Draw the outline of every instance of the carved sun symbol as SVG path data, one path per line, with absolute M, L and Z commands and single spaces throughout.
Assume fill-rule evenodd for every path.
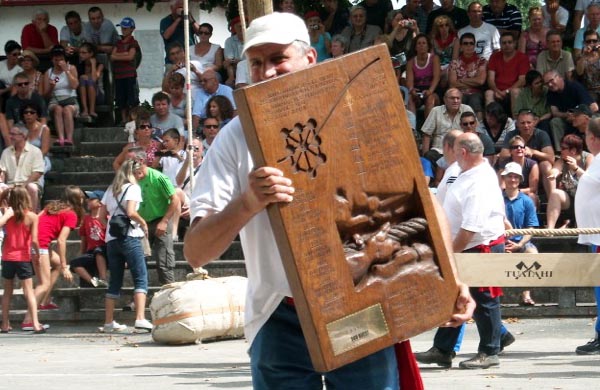
M 316 120 L 310 118 L 305 125 L 296 123 L 292 129 L 285 128 L 281 130 L 281 135 L 285 142 L 286 156 L 278 161 L 280 163 L 289 160 L 295 173 L 302 172 L 306 172 L 311 178 L 315 178 L 317 174 L 317 168 L 326 162 L 326 156 L 321 150 L 321 145 L 322 141 L 318 133 Z

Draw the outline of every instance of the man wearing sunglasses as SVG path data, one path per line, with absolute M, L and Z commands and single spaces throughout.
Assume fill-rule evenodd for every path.
M 40 107 L 41 111 L 40 121 L 44 124 L 46 124 L 48 115 L 46 103 L 44 99 L 36 92 L 30 89 L 30 81 L 28 76 L 25 72 L 20 72 L 15 75 L 13 79 L 13 84 L 16 88 L 16 94 L 12 96 L 7 100 L 6 107 L 6 117 L 8 122 L 9 128 L 13 126 L 13 124 L 19 122 L 20 118 L 20 114 L 19 111 L 22 103 L 28 100 L 32 100 L 34 102 Z M 4 140 L 9 142 L 5 144 L 10 146 L 10 142 L 5 135 L 3 133 Z

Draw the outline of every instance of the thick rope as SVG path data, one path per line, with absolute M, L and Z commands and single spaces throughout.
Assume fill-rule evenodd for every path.
M 504 231 L 506 237 L 521 235 L 526 235 L 547 237 L 554 236 L 575 236 L 581 234 L 600 234 L 600 228 L 563 228 L 559 229 L 512 229 Z

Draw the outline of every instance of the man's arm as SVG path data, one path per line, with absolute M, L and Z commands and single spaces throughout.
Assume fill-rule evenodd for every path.
M 453 241 L 453 249 L 454 253 L 459 253 L 465 250 L 467 245 L 471 240 L 476 233 L 461 228 L 456 236 Z
M 172 22 L 165 29 L 162 33 L 162 36 L 164 40 L 168 40 L 172 37 L 176 30 L 178 26 L 182 21 L 182 17 L 179 16 L 175 18 L 172 18 Z
M 221 255 L 231 243 L 242 228 L 258 213 L 270 204 L 279 202 L 288 203 L 292 201 L 294 190 L 291 180 L 283 176 L 283 172 L 275 168 L 269 167 L 261 167 L 249 173 L 249 188 L 239 196 L 231 201 L 222 211 L 209 214 L 202 218 L 195 219 L 184 241 L 184 256 L 193 268 L 202 266 Z
M 170 203 L 165 213 L 156 227 L 156 235 L 161 236 L 165 234 L 167 230 L 167 226 L 172 217 L 177 209 L 181 207 L 180 201 L 175 193 L 170 196 Z

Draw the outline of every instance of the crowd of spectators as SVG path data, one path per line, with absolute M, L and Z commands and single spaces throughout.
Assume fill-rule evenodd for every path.
M 527 11 L 528 28 L 523 30 L 521 11 L 504 0 L 492 0 L 487 6 L 475 1 L 462 10 L 451 0 L 442 0 L 439 7 L 430 0 L 409 0 L 401 10 L 392 10 L 389 0 L 365 0 L 351 7 L 341 0 L 323 0 L 321 8 L 307 11 L 303 16 L 319 63 L 380 43 L 387 45 L 406 104 L 425 167 L 432 167 L 430 187 L 446 187 L 446 171 L 453 159 L 445 153 L 444 137 L 453 129 L 476 133 L 484 145 L 483 155 L 496 170 L 500 187 L 505 186 L 513 163 L 520 165 L 520 192 L 529 197 L 536 208 L 541 206 L 539 194 L 543 190 L 548 200 L 547 221 L 539 221 L 549 227 L 575 224 L 573 215 L 560 222 L 560 211 L 572 209 L 577 181 L 592 159 L 582 138 L 589 121 L 597 112 L 600 95 L 600 5 L 592 3 L 572 15 L 555 0 Z M 234 17 L 227 23 L 231 35 L 221 44 L 212 41 L 213 25 L 190 18 L 190 41 L 184 40 L 183 7 L 182 0 L 170 0 L 170 13 L 159 22 L 165 50 L 165 69 L 160 91 L 152 97 L 153 114 L 140 107 L 137 68 L 155 57 L 142 60 L 141 49 L 135 38 L 135 20 L 126 16 L 115 26 L 96 5 L 89 8 L 86 21 L 75 11 L 65 12 L 65 26 L 58 32 L 44 10 L 36 10 L 22 31 L 21 42 L 9 41 L 4 44 L 6 59 L 0 61 L 0 127 L 4 149 L 0 163 L 5 184 L 24 184 L 30 196 L 32 209 L 37 211 L 43 187 L 43 174 L 50 169 L 51 132 L 56 135 L 55 146 L 72 146 L 76 120 L 93 121 L 98 115 L 96 107 L 106 101 L 104 75 L 113 72 L 116 105 L 121 115 L 117 120 L 127 128 L 129 141 L 112 165 L 118 173 L 136 152 L 144 152 L 144 160 L 138 159 L 139 180 L 155 178 L 154 167 L 164 172 L 170 184 L 159 203 L 165 207 L 148 216 L 147 227 L 161 234 L 151 235 L 159 245 L 157 261 L 163 282 L 172 281 L 172 240 L 178 240 L 178 218 L 185 218 L 189 201 L 189 164 L 197 168 L 220 130 L 237 114 L 232 90 L 249 84 L 249 69 L 256 65 L 247 63 L 242 52 L 244 39 L 242 19 Z M 586 26 L 576 31 L 573 48 L 564 46 L 568 18 L 581 21 L 584 14 Z M 189 51 L 191 89 L 185 90 L 185 51 Z M 294 1 L 284 0 L 276 3 L 280 12 L 296 12 Z M 105 272 L 85 276 L 86 281 L 105 279 Z M 28 165 L 15 163 L 25 152 Z M 185 111 L 190 107 L 193 119 L 188 123 Z M 197 138 L 187 140 L 189 126 Z M 191 107 L 185 94 L 191 94 Z

